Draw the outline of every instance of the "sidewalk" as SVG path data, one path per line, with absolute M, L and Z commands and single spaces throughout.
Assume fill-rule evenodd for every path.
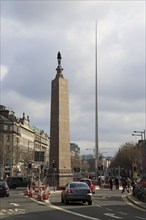
M 146 203 L 143 202 L 139 200 L 135 197 L 131 194 L 133 193 L 129 194 L 128 195 L 127 193 L 126 198 L 135 205 L 145 210 L 146 210 Z
M 126 196 L 126 199 L 133 203 L 135 205 L 145 210 L 146 210 L 146 203 L 145 203 L 141 201 L 135 197 L 134 197 L 132 193 L 128 193 Z M 99 185 L 98 187 L 97 185 L 96 190 L 101 190 L 106 191 L 104 190 L 109 190 L 109 188 L 99 188 Z M 120 186 L 119 190 L 122 190 L 122 187 Z

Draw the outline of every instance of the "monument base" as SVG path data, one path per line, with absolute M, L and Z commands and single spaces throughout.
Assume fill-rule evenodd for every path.
M 50 186 L 57 186 L 55 187 L 65 186 L 68 182 L 73 181 L 73 174 L 71 170 L 60 170 L 58 171 L 55 167 L 54 169 L 50 169 L 48 172 L 47 178 L 47 182 L 49 185 Z

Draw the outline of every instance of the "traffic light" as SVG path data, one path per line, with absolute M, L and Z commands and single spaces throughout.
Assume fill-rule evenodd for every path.
M 28 162 L 28 168 L 31 169 L 32 167 L 32 162 L 30 162 L 32 161 Z
M 137 170 L 137 167 L 135 165 L 133 168 L 134 172 L 138 171 Z
M 55 168 L 55 160 L 53 160 L 52 163 L 52 167 Z
M 99 164 L 98 166 L 98 170 L 101 170 L 101 168 Z

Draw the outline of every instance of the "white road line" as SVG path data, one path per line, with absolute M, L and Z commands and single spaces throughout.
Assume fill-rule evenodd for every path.
M 127 214 L 122 212 L 118 212 L 118 213 L 123 215 L 127 215 Z
M 48 206 L 54 209 L 56 209 L 64 212 L 78 216 L 79 216 L 86 219 L 95 220 L 102 220 L 100 219 L 88 216 L 86 216 L 82 214 L 77 213 L 64 209 L 63 208 L 51 205 L 52 206 Z
M 24 209 L 15 209 L 15 212 L 18 212 L 22 214 L 26 213 L 26 210 Z
M 102 206 L 98 205 L 96 205 L 97 207 L 102 208 Z
M 19 204 L 15 203 L 10 203 L 10 205 L 19 206 L 21 206 Z
M 104 213 L 104 215 L 114 218 L 119 219 L 123 219 L 123 217 L 114 216 L 116 215 L 112 213 Z
M 111 211 L 112 211 L 112 209 L 106 208 L 106 210 Z
M 3 212 L 0 212 L 0 216 L 5 215 Z
M 145 218 L 137 216 L 135 217 L 139 219 L 145 220 Z

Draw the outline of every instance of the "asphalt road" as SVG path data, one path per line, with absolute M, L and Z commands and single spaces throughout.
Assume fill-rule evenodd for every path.
M 98 190 L 93 196 L 93 205 L 84 204 L 80 203 L 71 203 L 67 205 L 61 203 L 60 195 L 58 192 L 51 194 L 50 201 L 46 201 L 40 202 L 35 199 L 24 196 L 23 192 L 21 189 L 11 190 L 10 197 L 0 197 L 0 219 L 13 220 L 57 220 L 55 219 L 64 220 L 80 220 L 84 219 L 95 220 L 112 220 L 116 219 L 133 220 L 146 220 L 146 213 L 137 207 L 135 207 L 131 202 L 131 204 L 125 200 L 123 200 L 121 192 L 116 190 L 112 191 L 108 190 Z

